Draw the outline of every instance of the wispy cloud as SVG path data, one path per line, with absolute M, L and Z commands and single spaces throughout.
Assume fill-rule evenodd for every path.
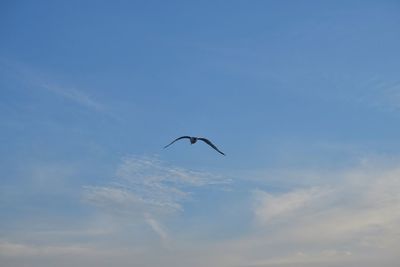
M 162 222 L 166 217 L 175 213 L 184 211 L 184 203 L 197 196 L 192 192 L 197 188 L 214 186 L 226 186 L 231 181 L 210 173 L 194 171 L 174 166 L 160 160 L 154 157 L 137 157 L 133 156 L 124 158 L 118 167 L 115 174 L 116 177 L 107 185 L 99 185 L 85 186 L 83 190 L 83 199 L 87 202 L 99 208 L 99 212 L 106 214 L 112 214 L 115 223 L 126 222 L 127 218 L 132 222 L 141 223 L 145 223 L 159 238 L 163 246 L 168 247 L 171 242 L 167 228 Z
M 317 266 L 321 267 L 358 266 L 397 266 L 399 260 L 398 251 L 400 244 L 400 169 L 397 164 L 379 164 L 367 161 L 352 169 L 341 171 L 310 171 L 319 181 L 308 185 L 295 183 L 292 187 L 285 186 L 284 191 L 249 189 L 248 200 L 252 201 L 247 207 L 253 216 L 247 218 L 251 223 L 245 231 L 228 239 L 213 238 L 212 241 L 196 239 L 182 229 L 178 231 L 167 222 L 171 217 L 162 216 L 173 213 L 183 215 L 178 216 L 183 229 L 188 221 L 184 218 L 186 201 L 197 197 L 195 188 L 224 185 L 229 182 L 221 177 L 206 173 L 192 171 L 176 167 L 155 158 L 128 157 L 123 160 L 116 170 L 114 179 L 108 185 L 94 185 L 83 188 L 83 197 L 86 202 L 95 205 L 99 213 L 93 221 L 93 229 L 86 224 L 82 234 L 71 229 L 75 238 L 56 243 L 57 238 L 70 235 L 67 230 L 64 234 L 46 232 L 31 236 L 31 240 L 14 238 L 2 239 L 0 243 L 0 257 L 21 266 L 24 261 L 29 260 L 33 266 L 43 266 L 44 261 L 58 261 L 73 256 L 78 266 L 85 266 L 94 262 L 102 267 L 113 261 L 120 266 L 128 266 L 132 263 L 143 266 L 220 266 L 224 267 L 239 266 Z M 224 226 L 232 222 L 223 220 L 212 222 Z M 281 179 L 293 179 L 283 175 Z M 241 203 L 231 203 L 233 210 L 235 205 Z M 57 236 L 48 241 L 49 236 Z M 235 184 L 230 184 L 234 191 Z M 142 240 L 140 231 L 145 236 Z M 135 231 L 135 226 L 141 230 Z
M 224 241 L 188 246 L 176 239 L 173 246 L 186 255 L 208 254 L 203 260 L 212 266 L 341 266 L 356 266 L 360 264 L 367 266 L 375 266 L 376 261 L 391 267 L 399 259 L 395 247 L 400 246 L 400 197 L 398 193 L 400 189 L 400 169 L 395 166 L 376 166 L 367 161 L 355 169 L 325 173 L 321 172 L 316 176 L 325 181 L 322 186 L 320 181 L 315 185 L 294 187 L 283 192 L 261 190 L 257 189 L 252 192 L 253 204 L 252 209 L 255 223 L 248 235 Z M 118 171 L 120 178 L 125 177 L 130 181 L 132 173 L 142 173 L 140 180 L 145 176 L 143 170 L 144 166 L 161 166 L 156 160 L 128 158 L 120 167 Z M 175 180 L 171 178 L 161 179 L 153 173 L 146 183 L 157 184 L 157 188 L 164 187 L 163 183 L 174 180 L 175 186 L 182 183 L 191 185 L 196 184 L 206 185 L 215 182 L 214 178 L 202 178 L 200 183 L 193 177 Z M 146 216 L 146 221 L 162 241 L 169 236 L 158 220 Z M 156 188 L 148 189 L 145 184 L 142 197 L 148 194 L 157 196 L 158 201 L 143 201 L 147 207 L 164 199 L 163 195 L 149 194 Z M 180 206 L 185 196 L 172 202 Z M 133 183 L 143 185 L 139 180 Z M 195 266 L 196 262 L 190 262 Z
M 167 241 L 168 237 L 168 235 L 165 229 L 157 220 L 153 218 L 150 214 L 146 213 L 145 215 L 145 219 L 148 224 L 156 234 L 158 234 L 162 241 L 165 242 Z
M 293 216 L 297 215 L 298 212 L 304 212 L 309 206 L 315 205 L 315 201 L 317 201 L 327 194 L 328 189 L 323 189 L 316 187 L 306 189 L 300 189 L 292 191 L 285 193 L 278 194 L 274 194 L 259 190 L 254 191 L 255 199 L 256 203 L 254 212 L 258 221 L 262 223 L 267 223 L 276 219 L 287 219 Z
M 140 211 L 144 212 L 149 211 L 159 213 L 166 213 L 183 210 L 182 204 L 184 200 L 188 200 L 191 195 L 190 189 L 220 184 L 221 185 L 229 183 L 229 180 L 223 178 L 209 173 L 193 171 L 170 165 L 155 158 L 137 157 L 126 157 L 116 171 L 116 178 L 110 185 L 100 186 L 86 186 L 84 189 L 84 197 L 88 202 L 101 207 L 111 207 L 122 212 L 135 212 Z
M 75 88 L 69 87 L 63 87 L 55 84 L 51 84 L 47 82 L 42 82 L 40 86 L 58 95 L 87 108 L 98 111 L 104 111 L 105 108 L 104 105 L 99 102 L 92 97 L 90 96 L 82 90 L 79 90 Z
M 383 111 L 387 111 L 392 112 L 399 111 L 400 107 L 400 81 L 395 79 L 386 79 L 382 77 L 377 76 L 367 80 L 364 84 L 360 85 L 362 92 L 359 98 L 358 97 L 358 102 L 365 104 L 372 107 Z
M 40 88 L 48 91 L 82 107 L 84 107 L 94 111 L 102 112 L 106 112 L 106 106 L 98 101 L 94 96 L 89 94 L 86 90 L 69 85 L 64 82 L 59 81 L 47 73 L 38 69 L 23 63 L 18 62 L 14 61 L 3 61 L 0 62 L 8 71 L 8 72 L 12 71 L 17 76 L 19 81 L 22 81 L 27 84 L 31 87 Z
M 355 261 L 366 263 L 363 258 L 369 258 L 373 255 L 382 259 L 387 258 L 389 262 L 394 259 L 399 259 L 393 248 L 400 245 L 400 232 L 398 228 L 400 224 L 400 197 L 398 193 L 400 189 L 400 168 L 383 169 L 364 166 L 357 169 L 342 173 L 336 173 L 336 182 L 328 179 L 325 187 L 317 187 L 294 189 L 290 191 L 277 194 L 259 191 L 254 192 L 255 198 L 254 215 L 259 227 L 258 231 L 262 233 L 259 237 L 254 237 L 250 243 L 256 247 L 262 245 L 268 247 L 275 246 L 286 252 L 278 261 L 276 256 L 270 255 L 271 259 L 261 261 L 254 266 L 284 266 L 292 264 L 299 266 L 303 264 L 319 262 L 319 266 L 338 266 Z

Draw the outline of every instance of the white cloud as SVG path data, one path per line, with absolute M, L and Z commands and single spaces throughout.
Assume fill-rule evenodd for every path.
M 373 266 L 377 263 L 368 263 L 366 259 L 375 258 L 381 260 L 382 266 L 392 266 L 391 262 L 400 260 L 398 254 L 394 248 L 400 246 L 400 173 L 400 168 L 396 167 L 387 168 L 367 166 L 363 166 L 357 169 L 336 174 L 336 180 L 326 180 L 327 187 L 311 187 L 307 189 L 292 189 L 291 191 L 275 194 L 259 191 L 254 192 L 255 200 L 254 215 L 258 225 L 258 236 L 250 238 L 247 249 L 262 246 L 269 248 L 274 247 L 286 252 L 279 257 L 269 255 L 275 260 L 263 259 L 254 266 L 286 266 L 293 265 L 300 266 L 318 262 L 320 266 L 341 266 L 356 262 L 365 266 Z M 301 257 L 293 256 L 296 249 L 306 256 Z M 321 174 L 321 179 L 327 177 Z
M 97 216 L 91 224 L 86 224 L 86 234 L 73 233 L 72 241 L 57 242 L 55 237 L 46 243 L 48 236 L 62 237 L 71 235 L 43 233 L 24 239 L 12 238 L 0 240 L 0 262 L 6 266 L 23 266 L 27 262 L 32 266 L 51 266 L 59 262 L 77 266 L 108 266 L 112 264 L 116 266 L 216 266 L 220 267 L 243 266 L 317 266 L 321 267 L 358 266 L 372 267 L 376 266 L 395 267 L 400 260 L 398 253 L 400 240 L 400 167 L 384 165 L 377 166 L 368 161 L 351 170 L 325 173 L 309 172 L 320 180 L 308 186 L 296 184 L 283 192 L 255 190 L 251 191 L 249 196 L 253 203 L 247 207 L 253 212 L 255 224 L 251 225 L 240 234 L 234 234 L 225 239 L 218 238 L 205 231 L 203 240 L 170 226 L 169 217 L 162 217 L 164 209 L 168 214 L 180 211 L 189 197 L 196 197 L 189 190 L 202 186 L 227 183 L 224 179 L 209 174 L 193 172 L 172 166 L 153 158 L 127 157 L 117 169 L 115 181 L 106 186 L 97 185 L 84 188 L 84 199 L 97 206 L 100 214 L 109 216 Z M 211 218 L 207 221 L 224 226 L 231 224 L 228 220 L 217 221 Z M 185 228 L 188 221 L 181 215 L 180 227 Z M 141 229 L 135 232 L 131 226 L 136 223 Z M 173 197 L 174 190 L 178 190 L 182 195 Z M 107 221 L 109 218 L 125 222 Z M 237 203 L 231 202 L 232 210 Z M 175 206 L 161 206 L 166 203 Z
M 227 184 L 229 181 L 218 176 L 207 173 L 188 170 L 169 165 L 155 158 L 133 157 L 129 157 L 124 159 L 116 172 L 116 178 L 112 184 L 104 186 L 85 186 L 84 198 L 89 202 L 102 207 L 110 206 L 125 212 L 142 210 L 144 212 L 172 212 L 182 210 L 182 203 L 192 195 L 189 190 L 198 187 L 209 186 L 219 184 Z
M 283 217 L 286 219 L 291 216 L 296 215 L 298 211 L 302 212 L 320 198 L 327 194 L 327 190 L 315 187 L 308 189 L 297 189 L 290 192 L 278 194 L 273 194 L 259 190 L 256 190 L 254 193 L 256 201 L 255 210 L 256 217 L 260 222 L 265 223 L 277 218 Z
M 381 266 L 394 267 L 400 260 L 397 249 L 400 245 L 400 168 L 383 164 L 378 166 L 369 161 L 364 161 L 362 165 L 351 170 L 326 173 L 311 171 L 314 183 L 308 186 L 301 183 L 284 192 L 253 190 L 252 196 L 254 201 L 252 208 L 256 224 L 249 228 L 247 234 L 226 240 L 216 240 L 209 242 L 194 240 L 186 241 L 181 239 L 172 232 L 170 236 L 157 218 L 148 217 L 146 222 L 162 240 L 168 240 L 168 251 L 158 253 L 159 260 L 166 266 L 203 266 L 288 266 Z M 163 164 L 154 160 L 128 158 L 118 169 L 118 175 L 130 182 L 128 188 L 134 184 L 138 186 L 149 171 L 144 171 L 147 167 L 165 172 Z M 173 186 L 187 193 L 181 186 L 191 184 L 212 184 L 216 180 L 204 177 L 200 179 L 189 175 L 178 175 L 174 178 L 160 178 L 156 171 L 145 183 L 146 193 L 139 196 L 146 196 L 155 189 L 152 185 L 162 188 L 173 181 Z M 186 258 L 199 258 L 201 261 L 189 260 L 180 263 L 178 258 L 174 257 L 173 253 L 178 253 Z M 145 253 L 142 260 L 150 265 L 155 263 Z M 133 173 L 141 173 L 136 179 L 132 179 Z M 148 199 L 143 197 L 145 206 L 149 206 Z M 185 198 L 175 200 L 179 206 Z M 117 199 L 125 199 L 117 194 Z M 167 177 L 173 173 L 167 171 Z M 289 179 L 284 175 L 281 179 Z
M 147 212 L 145 215 L 145 219 L 154 232 L 158 234 L 162 241 L 166 242 L 168 238 L 168 235 L 166 231 L 162 225 L 149 214 Z

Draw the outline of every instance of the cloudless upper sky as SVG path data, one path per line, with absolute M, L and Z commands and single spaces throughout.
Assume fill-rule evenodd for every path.
M 52 259 L 70 266 L 64 255 L 76 255 L 77 266 L 87 266 L 93 257 L 109 246 L 116 257 L 125 251 L 118 250 L 117 240 L 138 252 L 136 266 L 157 266 L 152 254 L 169 266 L 258 266 L 266 266 L 291 263 L 299 267 L 326 258 L 326 266 L 353 253 L 358 264 L 367 264 L 362 256 L 369 254 L 366 243 L 374 243 L 376 231 L 368 232 L 375 225 L 381 233 L 399 227 L 400 213 L 389 218 L 377 213 L 378 208 L 370 202 L 393 203 L 387 209 L 389 214 L 399 205 L 400 199 L 393 193 L 385 191 L 400 187 L 397 176 L 400 128 L 400 6 L 398 1 L 0 1 L 0 214 L 0 265 L 24 266 L 21 258 L 27 259 L 35 266 L 52 266 Z M 344 216 L 337 224 L 347 222 L 345 214 L 359 211 L 360 207 L 371 207 L 360 216 L 368 222 L 358 243 L 346 239 L 348 227 L 340 227 L 335 238 L 314 242 L 294 234 L 287 238 L 287 230 L 269 243 L 258 237 L 274 231 L 280 222 L 287 222 L 299 212 L 312 214 L 322 230 L 331 217 Z M 203 136 L 213 141 L 227 156 L 223 157 L 204 144 L 191 145 L 185 139 L 164 150 L 166 144 L 181 135 Z M 225 262 L 213 254 L 202 262 L 186 262 L 171 255 L 182 250 L 185 258 L 198 257 L 209 249 L 231 259 Z M 389 199 L 374 199 L 378 194 L 359 180 L 359 176 L 381 181 L 383 195 L 394 196 Z M 400 259 L 389 252 L 377 253 L 378 265 L 389 266 Z M 263 257 L 262 246 L 285 247 L 278 253 Z M 399 233 L 385 243 L 392 247 L 400 244 Z M 330 213 L 324 217 L 320 213 L 319 201 Z M 286 224 L 287 228 L 303 231 L 302 225 Z M 132 262 L 128 252 L 118 266 Z M 143 249 L 134 240 L 146 241 Z M 243 254 L 235 250 L 244 245 Z M 343 204 L 344 199 L 356 204 Z

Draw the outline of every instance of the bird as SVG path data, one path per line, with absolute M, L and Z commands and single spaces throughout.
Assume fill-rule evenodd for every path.
M 198 140 L 200 140 L 204 142 L 210 146 L 214 149 L 221 154 L 225 156 L 225 154 L 221 151 L 209 140 L 205 138 L 200 137 L 182 136 L 177 138 L 170 143 L 164 147 L 164 149 L 168 147 L 174 143 L 175 142 L 182 139 L 189 139 L 191 144 L 195 144 Z

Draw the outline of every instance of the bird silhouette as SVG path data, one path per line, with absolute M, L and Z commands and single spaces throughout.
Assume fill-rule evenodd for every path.
M 164 149 L 168 147 L 174 143 L 175 142 L 182 139 L 189 139 L 191 144 L 195 144 L 198 140 L 200 140 L 204 142 L 210 146 L 214 149 L 221 154 L 225 156 L 225 154 L 221 151 L 209 140 L 205 138 L 197 137 L 186 136 L 182 136 L 178 138 L 177 138 L 174 140 L 169 144 L 164 147 Z

